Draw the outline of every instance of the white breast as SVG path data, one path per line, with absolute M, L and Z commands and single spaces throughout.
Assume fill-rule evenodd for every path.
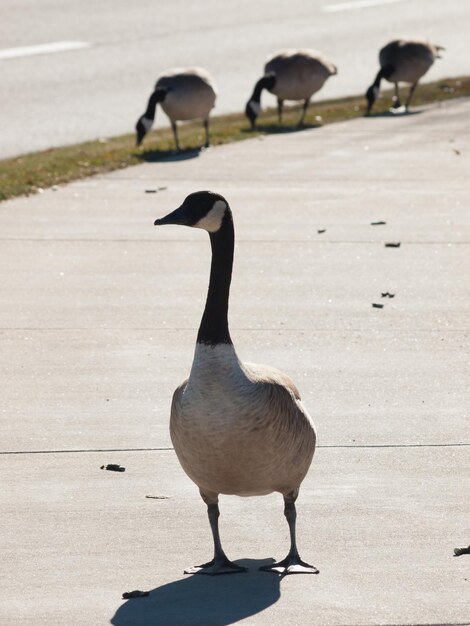
M 194 482 L 205 492 L 243 495 L 262 495 L 275 491 L 286 493 L 300 484 L 309 467 L 315 447 L 315 434 L 312 423 L 301 404 L 287 387 L 278 387 L 276 382 L 263 381 L 259 373 L 262 368 L 252 372 L 240 362 L 232 345 L 227 344 L 212 346 L 197 344 L 194 361 L 188 382 L 175 392 L 171 414 L 170 429 L 173 443 L 182 467 Z

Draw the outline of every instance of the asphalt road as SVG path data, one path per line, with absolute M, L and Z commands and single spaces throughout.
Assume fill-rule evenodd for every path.
M 443 57 L 428 73 L 427 79 L 470 73 L 468 26 L 470 22 L 470 2 L 466 0 L 290 0 L 287 4 L 264 0 L 239 0 L 235 2 L 208 0 L 203 4 L 177 0 L 156 3 L 150 0 L 112 1 L 70 0 L 65 4 L 59 0 L 3 0 L 0 27 L 0 123 L 1 127 L 0 158 L 101 137 L 132 131 L 137 117 L 141 114 L 158 72 L 173 66 L 203 65 L 214 75 L 219 88 L 216 112 L 238 111 L 243 107 L 269 53 L 283 47 L 315 47 L 338 65 L 340 74 L 329 81 L 318 97 L 324 98 L 362 92 L 371 81 L 377 69 L 377 50 L 395 36 L 418 34 L 425 36 L 448 48 Z M 81 41 L 85 46 L 39 53 L 39 49 L 17 51 L 22 47 Z M 168 124 L 162 113 L 156 123 Z M 272 96 L 266 96 L 264 103 L 273 103 Z

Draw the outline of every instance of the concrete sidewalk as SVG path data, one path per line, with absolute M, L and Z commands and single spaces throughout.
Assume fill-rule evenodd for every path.
M 0 624 L 219 626 L 235 623 L 277 625 L 470 624 L 469 556 L 453 557 L 453 548 L 470 544 L 470 429 L 468 420 L 469 248 L 470 100 L 460 100 L 402 117 L 378 117 L 247 141 L 81 181 L 43 194 L 0 204 L 0 321 L 2 400 L 1 413 Z M 211 539 L 204 504 L 176 461 L 167 430 L 172 391 L 188 373 L 207 287 L 210 251 L 205 233 L 179 227 L 154 230 L 153 220 L 179 205 L 188 192 L 206 188 L 225 194 L 233 209 L 237 240 L 230 313 L 232 336 L 242 359 L 279 366 L 294 378 L 318 427 L 320 447 L 299 498 L 299 545 L 303 557 L 320 568 L 320 575 L 283 578 L 255 571 L 266 558 L 283 558 L 289 535 L 279 494 L 257 499 L 221 498 L 221 532 L 228 556 L 249 564 L 249 574 L 230 577 L 182 577 L 182 568 L 211 558 Z M 122 601 L 121 593 L 135 589 L 152 590 L 148 598 Z M 107 462 L 126 466 L 125 474 L 99 470 Z

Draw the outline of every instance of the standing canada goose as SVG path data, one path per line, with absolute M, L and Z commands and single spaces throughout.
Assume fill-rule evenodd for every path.
M 171 122 L 177 151 L 180 151 L 176 121 L 181 120 L 203 119 L 206 137 L 205 147 L 209 147 L 209 114 L 214 105 L 216 97 L 216 90 L 213 79 L 205 69 L 197 67 L 183 69 L 179 68 L 168 70 L 160 75 L 157 80 L 154 91 L 151 95 L 145 112 L 136 123 L 137 139 L 137 145 L 141 144 L 146 134 L 152 126 L 155 118 L 156 105 L 159 103 Z
M 279 125 L 282 121 L 283 100 L 304 101 L 299 127 L 303 124 L 307 108 L 313 94 L 319 90 L 330 76 L 337 74 L 337 69 L 335 65 L 326 59 L 317 51 L 310 49 L 285 49 L 275 54 L 267 60 L 264 68 L 265 74 L 256 84 L 252 95 L 246 106 L 245 113 L 251 124 L 253 130 L 256 125 L 256 120 L 262 108 L 260 103 L 262 90 L 266 89 L 277 97 Z
M 301 483 L 311 463 L 315 448 L 316 437 L 313 423 L 302 403 L 296 386 L 284 373 L 271 367 L 241 363 L 231 340 L 228 325 L 228 305 L 234 250 L 234 230 L 230 206 L 221 195 L 205 190 L 188 195 L 182 205 L 165 217 L 156 220 L 155 225 L 178 224 L 208 230 L 212 249 L 212 258 L 208 295 L 198 333 L 194 359 L 189 377 L 174 392 L 171 409 L 170 432 L 175 451 L 184 470 L 199 488 L 201 496 L 206 504 L 214 543 L 214 557 L 210 562 L 187 569 L 185 573 L 219 574 L 240 572 L 246 569 L 228 560 L 222 548 L 218 526 L 218 495 L 223 494 L 243 496 L 259 496 L 280 491 L 285 501 L 284 513 L 289 525 L 291 544 L 286 559 L 260 569 L 281 573 L 318 573 L 317 569 L 301 560 L 296 545 L 296 501 Z
M 399 39 L 390 42 L 380 50 L 379 57 L 380 69 L 373 83 L 366 92 L 366 98 L 368 103 L 366 115 L 370 113 L 379 93 L 381 80 L 384 78 L 395 85 L 395 93 L 392 106 L 395 110 L 401 107 L 398 84 L 400 82 L 411 83 L 409 94 L 405 106 L 407 112 L 412 97 L 419 80 L 429 69 L 439 55 L 439 51 L 445 49 L 441 46 L 435 45 L 423 39 Z

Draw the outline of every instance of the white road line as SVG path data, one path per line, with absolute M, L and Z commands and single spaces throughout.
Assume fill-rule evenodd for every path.
M 352 10 L 388 4 L 406 1 L 404 0 L 354 0 L 352 1 L 329 5 L 324 5 L 322 8 L 323 12 L 335 12 Z
M 76 41 L 60 41 L 50 43 L 31 46 L 20 47 L 5 49 L 0 49 L 0 60 L 16 58 L 41 54 L 46 54 L 81 49 L 90 47 L 92 43 Z

